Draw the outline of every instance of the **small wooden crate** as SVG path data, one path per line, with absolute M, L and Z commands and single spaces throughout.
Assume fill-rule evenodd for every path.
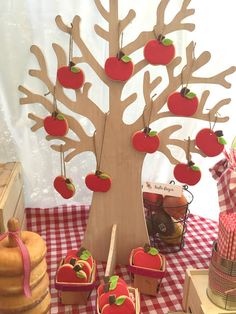
M 20 222 L 21 229 L 25 229 L 23 225 L 24 221 L 25 221 L 24 216 L 25 212 L 24 211 L 24 203 L 23 186 L 23 182 L 21 170 L 21 164 L 18 162 L 8 162 L 10 163 L 0 164 L 0 233 L 6 232 L 7 228 L 7 223 L 10 218 L 14 216 L 18 218 Z
M 211 301 L 208 297 L 206 292 L 208 285 L 208 270 L 204 269 L 203 270 L 193 269 L 187 269 L 185 278 L 183 298 L 183 308 L 186 313 L 199 314 L 235 314 L 235 311 L 230 311 L 222 309 L 215 305 Z

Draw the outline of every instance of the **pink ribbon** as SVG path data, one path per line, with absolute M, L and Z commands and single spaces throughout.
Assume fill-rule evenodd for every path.
M 27 248 L 19 236 L 19 231 L 11 232 L 9 231 L 0 236 L 0 241 L 10 235 L 11 236 L 14 238 L 18 245 L 20 250 L 23 264 L 24 272 L 23 286 L 24 294 L 27 297 L 31 297 L 30 282 L 30 258 L 29 253 Z

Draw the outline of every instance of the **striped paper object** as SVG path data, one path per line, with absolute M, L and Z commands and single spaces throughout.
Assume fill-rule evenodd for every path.
M 226 259 L 235 261 L 236 259 L 236 212 L 230 213 L 221 212 L 219 216 L 219 221 L 218 242 L 218 254 Z

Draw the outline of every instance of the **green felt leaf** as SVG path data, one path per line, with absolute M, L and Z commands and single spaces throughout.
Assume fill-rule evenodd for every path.
M 57 114 L 56 119 L 60 120 L 64 120 L 65 119 L 63 114 Z
M 194 165 L 190 167 L 192 168 L 191 169 L 195 171 L 200 171 L 200 168 L 198 166 Z
M 189 92 L 184 96 L 189 99 L 193 99 L 196 95 L 196 94 L 192 92 Z
M 88 259 L 91 255 L 91 254 L 88 250 L 84 250 L 82 254 L 80 256 L 81 259 L 84 260 L 88 260 Z
M 164 46 L 169 46 L 173 44 L 173 41 L 171 39 L 165 38 L 161 41 Z
M 131 61 L 131 58 L 129 56 L 125 55 L 120 59 L 124 62 L 127 63 Z
M 117 281 L 112 281 L 111 283 L 110 281 L 109 290 L 114 290 L 117 286 Z
M 80 72 L 80 69 L 77 67 L 71 67 L 71 71 L 74 73 L 76 73 Z
M 86 275 L 84 271 L 78 271 L 77 273 L 76 271 L 76 276 L 79 278 L 86 278 Z
M 67 188 L 70 190 L 74 190 L 74 188 L 73 184 L 69 183 L 66 183 Z
M 227 144 L 227 141 L 223 138 L 225 137 L 218 137 L 218 143 L 222 144 L 223 145 Z
M 150 131 L 148 134 L 148 136 L 152 137 L 156 136 L 157 132 L 158 131 Z
M 114 275 L 109 278 L 109 282 L 118 282 L 119 276 L 115 275 Z
M 148 253 L 149 254 L 153 256 L 154 256 L 158 254 L 158 250 L 156 248 L 152 247 L 151 247 Z
M 106 180 L 104 179 L 109 179 L 110 177 L 110 176 L 104 173 L 101 173 L 99 176 L 99 178 L 103 179 Z
M 117 298 L 116 299 L 115 304 L 118 305 L 122 305 L 124 302 L 126 298 L 127 297 L 121 296 Z

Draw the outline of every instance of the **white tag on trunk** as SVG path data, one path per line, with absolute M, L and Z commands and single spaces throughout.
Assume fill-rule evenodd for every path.
M 142 185 L 142 191 L 145 192 L 160 194 L 164 196 L 166 195 L 171 196 L 179 197 L 182 195 L 183 191 L 183 190 L 182 186 L 177 185 L 173 184 L 168 184 L 152 182 L 144 182 Z

